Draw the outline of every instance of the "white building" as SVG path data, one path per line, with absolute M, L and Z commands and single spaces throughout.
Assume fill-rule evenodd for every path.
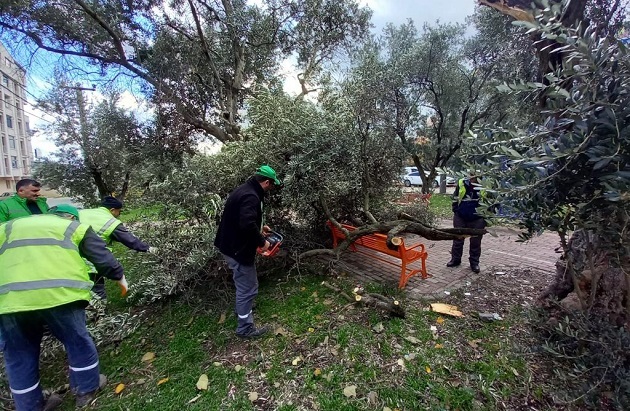
M 28 117 L 24 113 L 24 106 L 26 102 L 26 71 L 18 64 L 14 60 L 4 46 L 0 42 L 0 152 L 0 193 L 15 191 L 15 185 L 18 180 L 30 177 L 33 157 Z

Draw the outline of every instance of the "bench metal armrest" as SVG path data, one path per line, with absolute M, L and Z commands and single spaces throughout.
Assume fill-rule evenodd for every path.
M 408 250 L 413 250 L 420 247 L 422 249 L 419 251 L 423 252 L 425 251 L 425 247 L 423 243 L 420 243 L 412 247 L 408 248 L 405 249 Z

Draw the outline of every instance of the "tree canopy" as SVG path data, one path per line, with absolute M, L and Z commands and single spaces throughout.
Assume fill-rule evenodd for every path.
M 243 140 L 241 111 L 245 100 L 259 85 L 268 86 L 276 82 L 276 70 L 281 59 L 294 55 L 301 70 L 300 79 L 305 94 L 325 63 L 339 51 L 364 37 L 369 27 L 370 10 L 359 6 L 355 0 L 266 0 L 257 5 L 244 0 L 202 1 L 198 0 L 178 1 L 167 4 L 150 0 L 137 2 L 64 0 L 59 2 L 8 0 L 0 4 L 0 27 L 13 38 L 30 46 L 97 66 L 110 77 L 118 73 L 139 80 L 141 86 L 159 107 L 164 116 L 177 117 L 190 128 L 190 132 L 202 132 L 222 142 Z M 80 63 L 79 68 L 88 69 Z

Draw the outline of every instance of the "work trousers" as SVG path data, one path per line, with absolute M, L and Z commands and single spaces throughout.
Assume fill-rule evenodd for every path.
M 233 278 L 236 289 L 236 312 L 238 319 L 236 334 L 246 334 L 254 327 L 254 322 L 252 310 L 254 300 L 258 293 L 258 281 L 256 269 L 254 264 L 250 265 L 245 265 L 228 256 L 223 255 L 229 267 L 233 272 Z
M 486 224 L 484 218 L 479 218 L 474 220 L 468 221 L 465 220 L 456 213 L 455 212 L 453 220 L 453 228 L 466 228 L 481 229 L 485 228 Z M 471 265 L 478 265 L 479 263 L 481 252 L 481 246 L 482 236 L 474 236 L 469 238 L 470 243 L 469 250 L 469 261 Z M 452 255 L 452 260 L 457 261 L 461 261 L 463 253 L 463 249 L 465 240 L 463 239 L 453 240 L 451 253 Z
M 41 410 L 44 404 L 44 399 L 40 382 L 39 363 L 40 347 L 45 325 L 64 346 L 69 364 L 70 386 L 72 392 L 77 395 L 84 395 L 99 388 L 99 360 L 95 345 L 86 328 L 85 310 L 78 302 L 47 309 L 0 315 L 0 345 L 2 349 L 11 392 L 15 402 L 16 411 L 28 411 Z

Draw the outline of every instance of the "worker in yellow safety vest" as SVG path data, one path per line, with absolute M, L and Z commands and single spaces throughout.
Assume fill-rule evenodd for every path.
M 123 207 L 123 203 L 119 200 L 112 196 L 103 197 L 100 207 L 92 209 L 83 209 L 79 211 L 79 215 L 81 223 L 90 225 L 95 232 L 109 245 L 114 241 L 120 242 L 128 248 L 140 252 L 154 252 L 156 248 L 150 247 L 132 234 L 127 229 L 118 218 Z M 88 264 L 91 279 L 94 283 L 93 292 L 102 299 L 107 299 L 106 293 L 104 277 L 98 274 L 92 265 Z
M 118 282 L 125 295 L 127 291 L 127 284 L 122 267 L 107 248 L 103 240 L 99 238 L 89 226 L 78 221 L 79 211 L 71 205 L 61 204 L 49 210 L 48 214 L 19 218 L 0 225 L 0 342 L 11 392 L 18 411 L 26 410 L 31 411 L 51 410 L 62 402 L 60 395 L 52 394 L 45 400 L 40 383 L 39 362 L 40 345 L 45 326 L 63 344 L 68 357 L 70 384 L 70 390 L 76 397 L 76 405 L 80 407 L 89 404 L 94 398 L 97 391 L 105 386 L 107 378 L 99 372 L 99 360 L 95 345 L 86 328 L 85 308 L 90 300 L 90 290 L 93 284 L 90 280 L 83 257 L 90 261 L 101 275 Z
M 452 210 L 454 214 L 453 221 L 454 228 L 463 228 L 482 229 L 486 227 L 486 223 L 482 215 L 477 213 L 479 202 L 484 193 L 474 171 L 468 178 L 460 179 L 453 195 L 452 204 Z M 470 241 L 469 252 L 469 261 L 471 270 L 475 273 L 480 273 L 479 261 L 480 263 L 482 236 L 473 236 L 468 240 Z M 464 239 L 457 239 L 453 241 L 451 253 L 451 260 L 447 263 L 447 267 L 456 267 L 460 265 L 463 253 Z

